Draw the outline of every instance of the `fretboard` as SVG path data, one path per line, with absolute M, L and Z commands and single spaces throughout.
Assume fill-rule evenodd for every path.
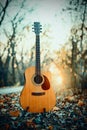
M 41 74 L 40 65 L 40 36 L 38 35 L 36 35 L 36 68 L 35 72 L 36 70 L 36 75 L 40 75 Z

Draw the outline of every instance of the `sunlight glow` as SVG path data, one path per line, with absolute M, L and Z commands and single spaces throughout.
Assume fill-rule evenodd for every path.
M 59 82 L 57 83 L 62 84 L 62 77 L 60 76 L 56 77 L 55 75 L 55 82 Z
M 63 78 L 62 78 L 60 70 L 54 65 L 56 64 L 51 64 L 50 69 L 49 67 L 49 71 L 50 71 L 52 75 L 52 79 L 53 79 L 55 85 L 60 85 L 58 84 L 62 85 L 63 81 Z
M 41 41 L 41 45 L 42 49 L 45 45 L 45 49 L 47 47 L 48 50 L 54 53 L 54 51 L 60 49 L 62 45 L 66 42 L 69 36 L 71 25 L 72 27 L 72 24 L 70 19 L 68 13 L 65 13 L 61 10 L 66 7 L 67 3 L 65 0 L 60 0 L 62 1 L 57 0 L 51 1 L 50 0 L 46 1 L 42 1 L 40 0 L 36 1 L 26 0 L 25 4 L 26 6 L 26 10 L 25 9 L 25 8 L 21 10 L 20 16 L 22 13 L 22 15 L 26 14 L 25 15 L 22 22 L 19 25 L 17 29 L 18 31 L 18 35 L 17 33 L 19 40 L 18 38 L 18 42 L 16 38 L 16 42 L 19 52 L 23 47 L 23 51 L 30 51 L 31 47 L 34 45 L 35 41 L 35 37 L 34 33 L 32 29 L 32 26 L 33 22 L 38 21 L 42 26 Z M 14 2 L 11 7 L 10 6 L 8 10 L 10 12 L 8 13 L 11 18 L 16 14 L 20 6 L 19 6 L 21 2 L 19 0 L 19 4 L 15 5 L 14 6 Z M 6 22 L 6 23 L 4 26 L 4 27 L 7 31 L 9 35 L 12 30 L 10 22 Z M 7 39 L 8 40 L 6 36 L 1 33 L 0 36 L 1 42 L 6 43 Z M 44 37 L 43 35 L 44 31 L 46 35 Z M 28 13 L 25 11 L 30 9 Z M 7 19 L 6 21 L 8 21 L 8 16 Z M 12 9 L 13 13 L 11 11 Z
M 24 23 L 28 22 L 29 23 L 25 24 L 29 26 L 28 31 L 26 27 L 23 33 L 25 35 L 22 42 L 20 43 L 23 44 L 24 44 L 24 49 L 25 47 L 27 51 L 28 47 L 30 49 L 35 42 L 35 36 L 33 31 L 32 33 L 33 29 L 32 31 L 32 26 L 33 22 L 38 21 L 42 25 L 41 42 L 41 47 L 43 48 L 44 44 L 43 46 L 44 43 L 46 48 L 46 45 L 50 46 L 47 48 L 52 52 L 61 48 L 62 43 L 63 44 L 67 41 L 71 25 L 70 19 L 68 17 L 67 12 L 66 14 L 64 13 L 61 14 L 62 10 L 62 8 L 66 6 L 66 4 L 65 0 L 58 1 L 56 0 L 50 2 L 49 0 L 47 1 L 42 1 L 38 0 L 37 2 L 35 1 L 31 2 L 27 1 L 27 6 L 29 3 L 29 6 L 33 7 L 34 11 L 28 15 L 27 14 L 27 18 L 24 21 Z M 43 34 L 45 30 L 46 34 L 44 37 Z

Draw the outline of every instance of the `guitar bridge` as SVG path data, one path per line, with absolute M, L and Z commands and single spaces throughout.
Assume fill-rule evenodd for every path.
M 32 95 L 35 96 L 41 96 L 45 95 L 45 92 L 32 92 Z

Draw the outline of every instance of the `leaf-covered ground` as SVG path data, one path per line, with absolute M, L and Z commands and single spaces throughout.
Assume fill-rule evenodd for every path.
M 87 130 L 87 95 L 76 94 L 68 96 L 57 96 L 56 106 L 53 109 L 53 110 L 47 113 L 43 113 L 35 114 L 24 111 L 20 106 L 19 99 L 20 94 L 18 91 L 17 93 L 1 94 L 0 95 L 0 130 Z

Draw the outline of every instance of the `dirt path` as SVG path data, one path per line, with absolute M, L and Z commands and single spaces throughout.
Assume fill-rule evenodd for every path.
M 21 91 L 23 87 L 24 86 L 20 86 L 16 87 L 6 87 L 0 88 L 0 94 L 5 94 L 12 93 L 21 92 Z

